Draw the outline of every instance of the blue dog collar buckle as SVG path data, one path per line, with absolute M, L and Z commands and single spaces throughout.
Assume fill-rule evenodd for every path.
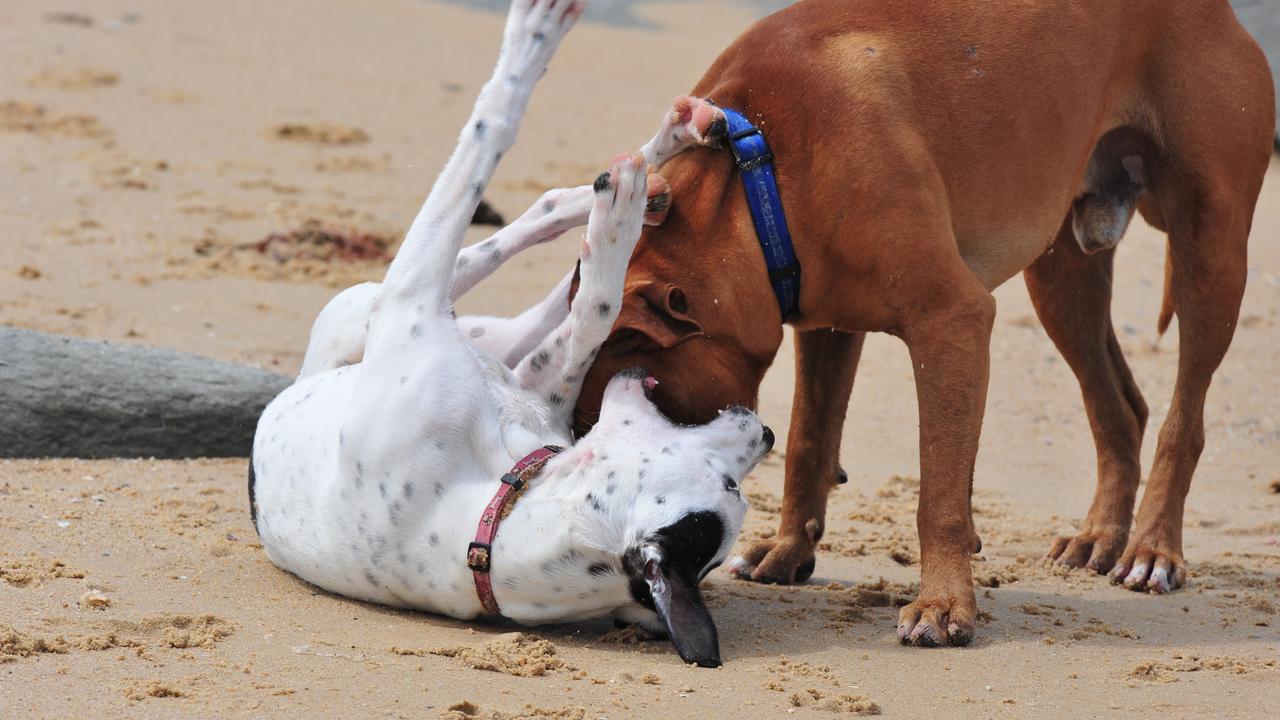
M 743 184 L 758 239 L 765 259 L 769 276 L 784 322 L 797 311 L 799 297 L 800 268 L 784 213 L 776 180 L 773 155 L 762 131 L 738 111 L 721 107 L 726 117 L 729 143 Z
M 734 155 L 738 168 L 742 172 L 749 172 L 756 169 L 762 165 L 773 161 L 773 156 L 761 131 L 756 127 L 752 126 L 730 136 L 731 149 Z

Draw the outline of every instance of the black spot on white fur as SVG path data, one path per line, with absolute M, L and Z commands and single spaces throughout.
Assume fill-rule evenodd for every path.
M 608 172 L 603 172 L 598 176 L 594 182 L 593 187 L 594 192 L 599 193 L 606 191 L 610 188 L 611 180 L 611 174 Z

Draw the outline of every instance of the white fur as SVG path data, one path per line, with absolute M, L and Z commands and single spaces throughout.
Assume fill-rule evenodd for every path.
M 487 239 L 462 249 L 455 259 L 450 288 L 450 302 L 455 301 L 512 257 L 527 248 L 553 240 L 587 222 L 593 199 L 592 185 L 548 190 L 514 222 Z M 307 352 L 299 377 L 356 363 L 363 357 L 369 316 L 383 286 L 379 283 L 363 283 L 339 292 L 322 310 L 312 328 Z M 514 318 L 475 316 L 458 318 L 467 338 L 512 368 L 568 315 L 571 274 L 565 277 L 542 302 Z M 665 117 L 659 130 L 639 151 L 648 165 L 656 167 L 693 146 L 714 144 L 715 139 L 704 136 L 672 110 Z
M 563 0 L 516 0 L 509 16 L 499 63 L 444 170 L 440 175 L 381 286 L 363 285 L 343 292 L 348 305 L 325 309 L 316 323 L 303 375 L 265 409 L 255 437 L 253 461 L 256 523 L 267 554 L 275 564 L 326 590 L 364 600 L 470 618 L 482 612 L 465 559 L 481 513 L 511 464 L 543 444 L 571 445 L 569 418 L 581 387 L 581 376 L 617 317 L 628 258 L 638 238 L 645 204 L 645 166 L 634 159 L 615 160 L 609 186 L 587 197 L 590 209 L 579 293 L 566 313 L 567 279 L 543 302 L 502 329 L 488 321 L 451 317 L 452 290 L 479 278 L 458 273 L 462 235 L 497 161 L 510 147 L 535 83 L 579 10 Z M 586 437 L 547 463 L 498 530 L 493 553 L 493 592 L 505 616 L 528 623 L 575 620 L 607 614 L 655 625 L 656 617 L 630 597 L 622 554 L 691 512 L 712 511 L 724 521 L 724 540 L 705 570 L 729 553 L 747 507 L 736 488 L 768 449 L 757 417 L 737 409 L 702 427 L 674 426 L 647 400 L 642 376 L 621 374 L 606 389 L 600 420 Z M 505 248 L 517 249 L 550 231 L 533 232 L 535 217 L 507 238 Z

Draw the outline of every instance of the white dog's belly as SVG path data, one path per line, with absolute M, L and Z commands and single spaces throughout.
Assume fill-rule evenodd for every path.
M 425 436 L 410 456 L 367 465 L 373 454 L 349 451 L 347 433 L 357 432 L 336 408 L 349 406 L 360 366 L 356 364 L 304 379 L 282 392 L 265 410 L 254 441 L 254 503 L 258 533 L 271 561 L 281 568 L 328 591 L 362 600 L 431 611 L 468 619 L 481 611 L 465 561 L 467 545 L 492 487 L 466 478 L 478 478 L 482 471 L 467 461 L 470 448 L 452 448 L 446 438 Z

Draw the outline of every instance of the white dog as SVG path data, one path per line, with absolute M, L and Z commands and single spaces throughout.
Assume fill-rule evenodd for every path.
M 501 234 L 460 254 L 464 230 L 500 158 L 510 148 L 535 83 L 584 4 L 562 0 L 516 0 L 510 10 L 497 69 L 482 91 L 457 147 L 426 199 L 382 285 L 358 286 L 359 301 L 325 309 L 354 327 L 346 336 L 336 324 L 308 353 L 306 373 L 267 407 L 257 428 L 248 486 L 254 521 L 271 561 L 323 589 L 359 599 L 468 618 L 495 612 L 524 624 L 569 621 L 605 615 L 669 632 L 682 659 L 706 666 L 720 665 L 717 631 L 697 589 L 701 578 L 724 559 L 739 532 L 747 506 L 739 491 L 742 479 L 771 447 L 773 436 L 747 409 L 732 408 L 704 427 L 676 427 L 645 397 L 653 382 L 643 371 L 621 373 L 607 388 L 599 423 L 568 450 L 542 447 L 571 444 L 570 423 L 583 375 L 617 318 L 628 259 L 639 237 L 646 204 L 646 167 L 707 138 L 710 125 L 724 118 L 708 103 L 682 97 L 642 156 L 619 156 L 592 187 L 546 199 Z M 590 213 L 580 260 L 581 284 L 570 306 L 567 277 L 548 299 L 518 319 L 454 319 L 450 301 L 520 248 L 561 233 Z

